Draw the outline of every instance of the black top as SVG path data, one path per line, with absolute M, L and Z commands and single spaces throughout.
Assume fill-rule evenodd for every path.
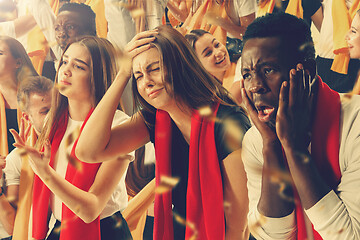
M 180 182 L 172 191 L 172 203 L 174 206 L 173 210 L 183 217 L 186 218 L 186 199 L 189 159 L 189 146 L 178 127 L 172 121 L 172 155 L 171 162 L 172 176 L 176 176 L 180 177 Z M 214 131 L 215 143 L 219 161 L 221 161 L 227 157 L 232 151 L 225 142 L 226 130 L 223 123 L 226 120 L 234 120 L 234 123 L 245 133 L 250 127 L 250 123 L 245 113 L 240 107 L 232 106 L 220 105 L 216 116 L 219 121 L 215 121 Z M 142 113 L 147 123 L 151 141 L 156 145 L 155 140 L 155 115 L 144 111 Z M 176 239 L 184 239 L 185 228 L 181 229 L 182 227 L 176 225 L 174 220 L 174 230 Z M 177 230 L 179 228 L 182 230 Z
M 15 141 L 12 135 L 9 130 L 10 129 L 14 129 L 18 132 L 19 131 L 18 127 L 17 116 L 17 109 L 5 109 L 6 113 L 7 132 L 8 148 L 9 154 L 14 148 L 13 143 L 15 143 Z

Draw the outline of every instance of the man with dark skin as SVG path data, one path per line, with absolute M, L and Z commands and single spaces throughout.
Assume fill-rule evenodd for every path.
M 75 39 L 84 35 L 89 35 L 96 36 L 95 14 L 88 5 L 75 3 L 68 3 L 65 1 L 61 1 L 61 7 L 56 18 L 55 15 L 47 0 L 34 0 L 28 7 L 29 11 L 31 12 L 40 28 L 43 29 L 43 33 L 52 51 L 52 59 L 55 61 L 46 60 L 44 64 L 42 76 L 43 75 L 53 80 L 55 79 L 56 72 L 54 64 L 60 58 L 63 51 L 67 45 L 75 40 Z M 56 44 L 54 44 L 56 40 Z
M 242 72 L 243 78 L 241 88 L 242 98 L 254 125 L 245 135 L 243 143 L 243 159 L 248 179 L 249 200 L 250 204 L 248 217 L 250 231 L 258 239 L 358 239 L 360 235 L 360 208 L 358 202 L 360 195 L 358 189 L 360 182 L 360 151 L 356 150 L 359 142 L 360 130 L 360 96 L 347 98 L 329 89 L 316 74 L 315 53 L 309 28 L 302 20 L 284 13 L 268 15 L 255 20 L 248 28 L 244 36 L 244 46 L 242 54 Z M 311 222 L 315 230 L 311 229 Z
M 84 35 L 89 35 L 96 36 L 95 14 L 90 7 L 84 4 L 66 3 L 60 9 L 54 24 L 56 41 L 63 51 L 67 45 L 72 42 L 78 37 Z

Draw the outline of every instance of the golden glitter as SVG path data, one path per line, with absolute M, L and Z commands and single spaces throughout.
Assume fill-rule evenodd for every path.
M 213 112 L 210 106 L 206 106 L 199 108 L 199 110 L 198 110 L 200 115 L 204 117 L 209 117 L 211 116 Z
M 160 194 L 162 194 L 172 190 L 178 183 L 180 180 L 180 178 L 179 177 L 175 177 L 161 176 L 160 178 L 160 182 L 159 186 L 156 187 L 155 192 L 155 193 Z
M 67 154 L 67 159 L 68 161 L 76 170 L 81 171 L 82 169 L 82 167 L 81 162 L 74 157 L 69 154 Z
M 76 128 L 73 132 L 69 134 L 65 141 L 65 146 L 67 147 L 74 143 L 75 141 L 76 140 L 77 140 L 80 134 L 80 128 L 78 128 L 80 127 Z
M 191 229 L 193 233 L 193 235 L 188 239 L 191 240 L 189 239 L 193 240 L 196 240 L 198 237 L 198 232 L 195 226 L 195 224 L 189 221 L 188 221 L 182 217 L 178 214 L 174 212 L 173 213 L 173 214 L 175 221 L 182 225 L 187 227 Z

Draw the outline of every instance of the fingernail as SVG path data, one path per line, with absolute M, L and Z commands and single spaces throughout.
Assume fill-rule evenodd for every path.
M 283 84 L 284 87 L 287 87 L 288 83 L 287 81 L 284 81 Z

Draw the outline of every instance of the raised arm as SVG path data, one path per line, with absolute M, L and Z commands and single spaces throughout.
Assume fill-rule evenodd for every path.
M 29 162 L 34 172 L 54 194 L 58 196 L 67 207 L 86 223 L 90 223 L 98 217 L 105 207 L 111 195 L 114 191 L 121 178 L 127 169 L 131 156 L 127 155 L 123 157 L 116 158 L 101 165 L 98 171 L 94 181 L 88 192 L 80 189 L 73 185 L 60 175 L 49 165 L 51 149 L 49 141 L 44 144 L 45 151 L 42 153 L 30 146 L 26 146 L 16 133 L 15 131 L 12 131 L 15 139 L 17 147 L 26 151 L 29 157 Z
M 111 129 L 112 120 L 117 107 L 125 87 L 131 75 L 132 59 L 137 55 L 151 46 L 148 44 L 154 40 L 153 36 L 158 31 L 149 31 L 137 34 L 128 44 L 125 49 L 127 58 L 123 57 L 122 66 L 115 80 L 93 112 L 82 132 L 77 145 L 76 152 L 77 157 L 83 161 L 90 162 L 102 162 L 113 159 L 117 157 L 128 153 L 140 147 L 149 141 L 149 134 L 143 119 L 138 112 L 131 119 L 122 124 Z

